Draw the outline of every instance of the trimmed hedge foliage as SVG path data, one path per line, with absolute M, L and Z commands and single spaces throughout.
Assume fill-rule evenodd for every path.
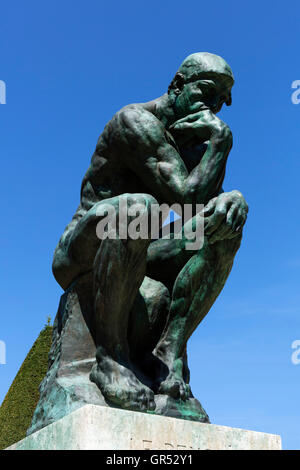
M 50 349 L 52 338 L 52 327 L 47 325 L 41 332 L 28 354 L 14 380 L 0 408 L 0 449 L 4 449 L 25 437 L 27 429 L 30 425 L 33 414 L 39 398 L 39 386 L 47 371 L 48 367 L 48 356 Z

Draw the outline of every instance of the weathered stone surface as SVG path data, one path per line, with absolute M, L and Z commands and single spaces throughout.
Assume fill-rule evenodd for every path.
M 281 440 L 280 436 L 190 421 L 100 406 L 86 405 L 60 420 L 55 422 L 12 446 L 7 450 L 32 450 L 36 449 L 49 450 L 136 450 L 145 449 L 162 450 L 166 449 L 175 450 L 272 450 L 281 450 Z

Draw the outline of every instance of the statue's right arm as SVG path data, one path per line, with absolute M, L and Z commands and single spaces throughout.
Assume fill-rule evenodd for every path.
M 186 189 L 186 196 L 187 202 L 207 204 L 211 199 L 220 193 L 224 179 L 227 159 L 232 146 L 232 134 L 229 126 L 208 109 L 183 117 L 171 125 L 170 129 L 175 139 L 180 141 L 181 145 L 189 147 L 189 142 L 197 141 L 201 143 L 205 142 L 206 146 L 206 150 L 198 164 L 192 171 L 189 176 L 189 183 Z
M 174 203 L 184 204 L 184 200 L 185 184 L 188 177 L 188 171 L 176 148 L 176 144 L 172 144 L 166 135 L 166 131 L 163 125 L 154 115 L 149 112 L 137 107 L 130 107 L 120 111 L 115 117 L 117 121 L 115 125 L 118 130 L 118 138 L 122 155 L 122 159 L 126 161 L 126 165 L 141 179 L 152 195 L 170 205 Z

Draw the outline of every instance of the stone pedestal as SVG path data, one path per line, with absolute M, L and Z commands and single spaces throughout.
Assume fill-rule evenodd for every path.
M 196 422 L 156 415 L 122 410 L 105 406 L 85 405 L 68 415 L 36 432 L 10 447 L 6 450 L 281 450 L 281 436 Z

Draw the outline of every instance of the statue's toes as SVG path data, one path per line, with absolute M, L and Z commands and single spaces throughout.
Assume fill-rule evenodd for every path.
M 183 382 L 181 382 L 179 386 L 179 390 L 180 398 L 181 399 L 185 401 L 187 399 L 187 395 L 186 384 Z
M 146 412 L 147 411 L 152 411 L 155 409 L 154 394 L 150 389 L 142 388 L 139 394 L 139 396 L 137 402 L 138 402 L 140 411 Z
M 147 411 L 154 411 L 154 410 L 156 406 L 154 398 L 154 394 L 151 390 L 150 393 L 148 391 L 147 396 Z
M 171 397 L 175 399 L 180 398 L 180 382 L 176 381 L 165 381 L 161 383 L 158 393 L 161 394 L 169 395 Z
M 162 382 L 159 388 L 158 393 L 161 394 L 165 394 L 175 399 L 181 399 L 185 401 L 186 400 L 191 396 L 191 390 L 190 386 L 183 381 L 179 380 L 172 380 L 174 381 L 168 380 L 170 381 L 166 381 Z
M 156 407 L 155 401 L 154 399 L 154 395 L 153 398 L 151 397 L 148 404 L 148 411 L 154 411 Z
M 139 399 L 140 405 L 140 410 L 143 411 L 147 411 L 148 407 L 148 404 L 149 400 L 145 389 L 142 389 L 141 391 L 141 395 Z
M 190 385 L 185 383 L 186 382 L 181 382 L 180 387 L 180 398 L 185 401 L 186 400 L 190 398 L 192 394 L 191 393 L 191 389 Z

